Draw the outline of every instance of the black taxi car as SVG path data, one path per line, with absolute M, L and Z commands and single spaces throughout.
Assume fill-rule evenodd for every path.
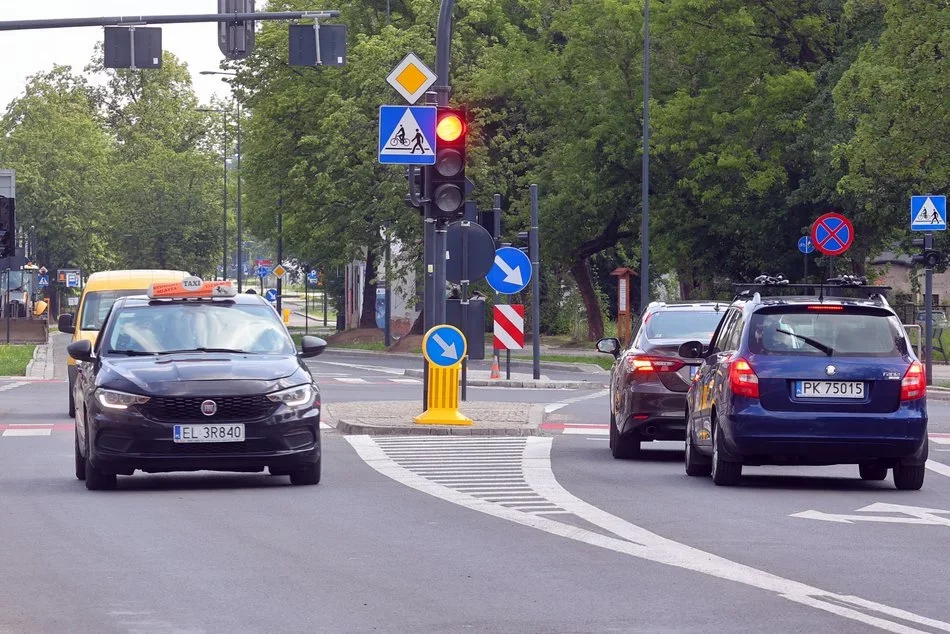
M 115 302 L 95 343 L 82 340 L 68 345 L 68 354 L 79 362 L 75 389 L 75 474 L 90 490 L 115 488 L 118 475 L 132 475 L 136 469 L 150 473 L 204 470 L 246 472 L 268 471 L 274 475 L 289 475 L 293 485 L 318 484 L 321 476 L 320 401 L 319 389 L 302 359 L 321 354 L 327 343 L 316 337 L 304 337 L 299 353 L 276 311 L 261 296 L 240 294 L 227 282 L 205 282 L 192 276 L 181 282 L 151 285 L 146 296 L 124 297 Z

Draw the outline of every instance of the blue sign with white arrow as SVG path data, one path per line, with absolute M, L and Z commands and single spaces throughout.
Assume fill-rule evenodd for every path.
M 49 275 L 39 275 L 37 282 L 38 286 L 42 288 L 49 286 Z
M 815 249 L 814 245 L 811 240 L 809 236 L 802 236 L 798 242 L 798 249 L 804 254 L 808 254 L 812 253 Z
M 258 266 L 257 269 L 257 276 L 262 278 L 267 276 L 268 275 L 268 271 L 266 267 L 262 266 Z
M 433 106 L 391 106 L 385 105 L 380 107 L 380 120 L 378 150 L 379 163 L 387 164 L 435 165 L 436 129 L 437 108 Z
M 278 295 L 276 289 L 266 289 L 264 296 L 266 300 L 273 303 L 276 302 Z
M 425 358 L 432 364 L 443 367 L 450 367 L 460 363 L 467 353 L 467 342 L 462 332 L 453 326 L 445 324 L 432 327 L 424 337 L 422 348 Z
M 942 231 L 947 230 L 947 213 L 946 196 L 926 195 L 922 196 L 912 196 L 910 205 L 911 217 L 911 230 L 916 231 Z
M 531 278 L 532 272 L 532 265 L 527 255 L 519 249 L 512 247 L 502 247 L 495 252 L 494 265 L 485 277 L 492 289 L 502 294 L 514 294 L 519 292 L 527 286 Z

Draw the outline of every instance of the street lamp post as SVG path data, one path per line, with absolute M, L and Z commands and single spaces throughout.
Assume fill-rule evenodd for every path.
M 242 133 L 241 129 L 242 109 L 240 101 L 236 99 L 237 103 L 236 139 L 237 147 L 237 202 L 236 206 L 237 240 L 237 280 L 238 292 L 242 292 L 243 288 L 243 265 L 242 232 L 242 175 L 241 171 Z M 236 77 L 237 73 L 221 71 L 201 71 L 200 75 L 221 75 L 225 76 Z
M 202 112 L 214 112 L 222 114 L 223 128 L 223 165 L 224 169 L 223 206 L 222 245 L 223 250 L 222 255 L 222 280 L 226 280 L 228 275 L 227 242 L 227 208 L 228 190 L 227 186 L 228 174 L 228 167 L 227 114 L 228 110 L 208 108 L 199 108 L 198 110 Z

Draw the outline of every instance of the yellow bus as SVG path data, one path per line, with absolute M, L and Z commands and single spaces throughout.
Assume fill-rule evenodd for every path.
M 104 320 L 116 299 L 125 296 L 145 294 L 152 283 L 174 282 L 179 281 L 190 275 L 187 271 L 167 270 L 121 270 L 92 273 L 86 281 L 75 317 L 70 314 L 60 315 L 58 322 L 60 332 L 72 334 L 72 341 L 88 340 L 94 343 Z M 73 389 L 77 371 L 74 358 L 68 357 L 69 416 L 75 416 Z

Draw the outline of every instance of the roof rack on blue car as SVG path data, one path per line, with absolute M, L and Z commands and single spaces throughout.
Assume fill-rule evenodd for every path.
M 893 290 L 888 286 L 870 285 L 866 277 L 853 275 L 844 275 L 828 279 L 815 284 L 792 284 L 782 275 L 773 276 L 759 275 L 753 283 L 734 283 L 733 287 L 736 292 L 735 299 L 751 299 L 758 302 L 763 295 L 776 296 L 809 296 L 816 295 L 821 302 L 827 294 L 837 297 L 855 296 L 888 304 L 883 292 Z

